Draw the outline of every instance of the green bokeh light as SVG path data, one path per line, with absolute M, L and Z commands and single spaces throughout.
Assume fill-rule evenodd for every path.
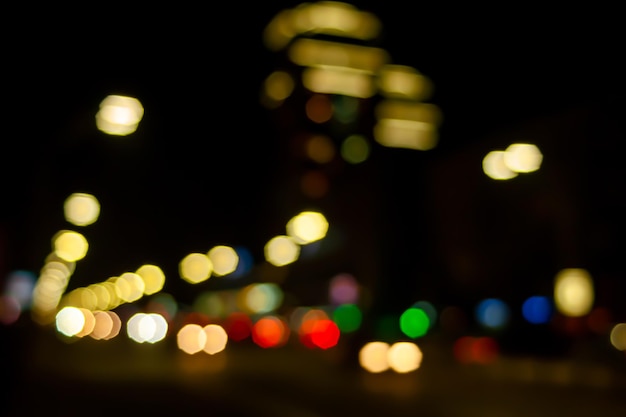
M 346 333 L 353 332 L 359 329 L 361 325 L 362 319 L 362 315 L 361 311 L 358 306 L 351 304 L 342 304 L 337 307 L 333 312 L 333 320 L 341 331 Z
M 407 336 L 414 339 L 422 336 L 426 334 L 430 325 L 430 321 L 428 316 L 425 311 L 420 308 L 411 307 L 403 312 L 400 318 L 400 330 Z

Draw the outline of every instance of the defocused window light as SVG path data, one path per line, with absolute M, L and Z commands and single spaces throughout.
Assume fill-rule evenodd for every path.
M 140 102 L 135 98 L 116 95 L 108 95 L 100 104 L 100 108 L 96 115 L 96 124 L 98 129 L 107 134 L 112 135 L 125 136 L 135 132 L 143 116 L 144 110 Z
M 430 325 L 430 321 L 427 314 L 420 308 L 411 307 L 403 312 L 400 317 L 399 323 L 401 331 L 407 336 L 413 339 L 423 336 L 427 333 Z
M 554 289 L 554 301 L 559 312 L 566 316 L 577 317 L 583 316 L 589 313 L 593 305 L 595 295 L 594 294 L 593 282 L 591 276 L 586 270 L 579 268 L 568 268 L 560 271 L 555 278 Z
M 438 136 L 436 126 L 430 123 L 418 121 L 401 119 L 380 119 L 374 127 L 373 134 L 376 141 L 382 145 L 388 147 L 410 149 L 424 151 L 432 149 L 437 146 Z
M 84 193 L 73 193 L 64 201 L 64 214 L 66 221 L 77 226 L 86 226 L 94 223 L 98 219 L 100 212 L 100 203 L 93 195 Z
M 486 175 L 493 179 L 498 180 L 506 180 L 511 179 L 517 176 L 517 172 L 512 171 L 504 162 L 504 151 L 491 151 L 483 158 L 482 165 L 483 170 Z
M 354 134 L 347 137 L 341 144 L 340 152 L 343 159 L 350 164 L 358 164 L 364 162 L 369 158 L 370 150 L 370 145 L 363 135 Z
M 523 143 L 513 143 L 504 152 L 504 162 L 510 170 L 521 173 L 529 173 L 538 170 L 542 162 L 543 157 L 537 146 L 533 144 Z
M 135 272 L 143 281 L 144 285 L 143 293 L 146 295 L 151 295 L 161 291 L 164 285 L 165 281 L 165 275 L 162 269 L 156 265 L 148 264 L 144 264 L 138 268 Z
M 203 330 L 206 336 L 206 340 L 205 345 L 203 349 L 207 354 L 213 355 L 222 351 L 225 349 L 228 341 L 228 335 L 225 329 L 221 326 L 217 324 L 210 324 L 203 327 Z
M 114 282 L 118 296 L 125 302 L 131 303 L 140 299 L 144 295 L 145 284 L 141 276 L 136 273 L 126 272 L 116 278 Z
M 359 363 L 363 369 L 371 373 L 380 373 L 386 371 L 390 366 L 388 360 L 388 351 L 390 347 L 389 343 L 378 341 L 373 341 L 365 344 L 359 351 Z
M 239 259 L 238 255 L 235 249 L 229 246 L 219 245 L 210 249 L 207 255 L 213 266 L 213 273 L 217 276 L 222 276 L 230 274 L 236 270 Z
M 378 34 L 380 24 L 377 18 L 373 15 L 369 13 L 360 11 L 352 5 L 343 2 L 331 1 L 324 1 L 315 3 L 301 3 L 294 11 L 294 17 L 293 24 L 297 32 L 302 33 L 310 32 L 315 33 L 319 33 L 365 40 L 370 39 Z
M 177 345 L 179 349 L 188 354 L 193 355 L 203 350 L 206 344 L 206 334 L 202 326 L 193 323 L 184 325 L 177 333 Z
M 359 73 L 370 77 L 389 61 L 389 55 L 384 49 L 366 46 L 354 45 L 330 41 L 306 38 L 300 38 L 293 42 L 290 46 L 288 53 L 290 60 L 299 66 L 320 68 L 323 67 L 333 71 L 349 71 L 354 74 Z M 372 79 L 372 87 L 375 87 Z
M 289 236 L 284 236 L 276 236 L 269 240 L 264 247 L 265 259 L 274 266 L 284 266 L 294 262 L 298 259 L 300 252 L 300 248 L 294 239 Z
M 549 298 L 544 296 L 531 296 L 524 301 L 522 305 L 522 313 L 524 318 L 529 322 L 533 324 L 543 324 L 548 322 L 552 315 L 552 304 Z
M 333 114 L 333 108 L 332 103 L 327 95 L 321 94 L 314 94 L 305 102 L 305 111 L 309 120 L 319 124 L 324 123 L 331 119 Z M 310 150 L 311 149 L 307 148 L 309 155 L 311 158 Z
M 190 253 L 182 259 L 179 265 L 179 273 L 182 279 L 190 283 L 195 284 L 205 281 L 209 278 L 213 270 L 213 266 L 208 256 L 202 253 Z
M 415 102 L 411 101 L 394 99 L 385 99 L 378 103 L 375 108 L 375 115 L 377 120 L 391 119 L 392 120 L 403 120 L 417 122 L 421 122 L 430 125 L 436 126 L 440 124 L 443 118 L 441 110 L 438 106 L 428 103 Z
M 618 323 L 611 329 L 610 336 L 610 341 L 613 347 L 617 349 L 622 351 L 626 351 L 626 323 Z
M 71 262 L 75 262 L 84 258 L 88 250 L 89 245 L 86 238 L 81 234 L 77 232 L 65 230 L 63 230 L 53 235 L 53 245 L 55 254 L 66 261 Z
M 302 82 L 305 88 L 314 93 L 327 94 L 335 94 L 364 99 L 374 96 L 376 92 L 375 86 L 371 76 L 363 71 L 342 68 L 328 67 L 317 67 L 313 68 L 306 68 L 302 73 Z
M 396 372 L 401 373 L 408 373 L 417 370 L 421 365 L 423 355 L 421 349 L 416 344 L 409 342 L 396 342 L 390 346 L 387 352 L 387 359 L 390 368 Z
M 77 335 L 83 328 L 85 324 L 85 316 L 79 308 L 69 306 L 61 309 L 56 315 L 56 329 L 63 334 L 70 337 Z
M 319 164 L 325 164 L 330 162 L 334 159 L 336 152 L 335 145 L 327 135 L 317 135 L 311 135 L 307 140 L 305 144 L 305 150 L 308 157 L 313 161 Z
M 433 88 L 432 82 L 426 77 L 421 74 L 414 68 L 403 65 L 392 65 L 388 64 L 380 69 L 378 83 L 381 94 L 388 97 L 392 97 L 422 101 L 429 98 L 432 92 Z
M 500 329 L 504 327 L 509 323 L 510 313 L 508 305 L 502 300 L 494 298 L 489 298 L 481 301 L 476 307 L 475 312 L 476 320 L 484 327 L 492 329 Z

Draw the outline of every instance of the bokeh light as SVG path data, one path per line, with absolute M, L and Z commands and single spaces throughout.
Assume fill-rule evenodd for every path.
M 109 95 L 100 103 L 100 107 L 95 117 L 97 128 L 104 133 L 111 135 L 124 136 L 134 133 L 138 127 L 139 123 L 143 117 L 144 111 L 142 104 L 136 98 L 118 95 Z
M 205 281 L 210 277 L 213 270 L 213 266 L 211 261 L 207 255 L 203 253 L 190 253 L 181 260 L 179 264 L 179 273 L 182 279 L 190 283 L 195 284 Z
M 554 301 L 559 312 L 566 316 L 575 317 L 579 317 L 588 314 L 593 306 L 594 296 L 595 298 L 592 278 L 587 270 L 580 268 L 568 268 L 560 271 L 555 278 L 554 287 Z
M 388 343 L 380 341 L 373 341 L 365 344 L 359 351 L 359 363 L 363 369 L 371 373 L 380 373 L 386 371 L 390 366 L 388 360 L 388 353 L 390 346 Z
M 63 230 L 56 233 L 53 237 L 53 243 L 54 253 L 62 259 L 68 262 L 75 262 L 84 258 L 88 251 L 89 245 L 87 239 L 80 233 L 73 231 Z
M 280 235 L 272 238 L 267 242 L 264 248 L 265 259 L 271 264 L 277 266 L 284 266 L 294 262 L 298 259 L 300 252 L 300 247 L 292 237 Z
M 508 324 L 510 317 L 510 310 L 507 304 L 502 300 L 495 298 L 489 298 L 481 301 L 476 305 L 475 314 L 476 319 L 483 327 L 491 329 L 500 329 L 504 327 Z
M 77 226 L 86 226 L 92 224 L 97 221 L 100 213 L 100 204 L 96 197 L 90 194 L 84 193 L 73 193 L 64 201 L 64 214 L 66 221 Z
M 553 312 L 552 303 L 548 297 L 542 296 L 531 296 L 524 301 L 522 305 L 522 315 L 527 321 L 533 324 L 543 324 L 549 322 Z
M 421 350 L 415 343 L 409 342 L 396 342 L 391 345 L 387 351 L 387 359 L 390 368 L 396 372 L 401 373 L 408 373 L 417 370 L 421 365 L 423 357 L 423 354 Z
M 427 314 L 420 308 L 412 307 L 407 309 L 401 314 L 399 322 L 400 328 L 403 333 L 410 338 L 414 339 L 426 335 L 430 325 L 430 320 Z

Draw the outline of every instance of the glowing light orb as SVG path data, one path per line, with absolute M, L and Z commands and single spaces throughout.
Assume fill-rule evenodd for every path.
M 100 205 L 97 199 L 93 195 L 84 193 L 73 193 L 64 201 L 64 214 L 66 221 L 77 226 L 86 226 L 92 224 L 98 219 L 100 212 Z

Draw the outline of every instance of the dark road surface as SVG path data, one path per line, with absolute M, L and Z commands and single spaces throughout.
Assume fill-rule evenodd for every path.
M 15 376 L 4 388 L 3 416 L 101 416 L 124 415 L 161 416 L 247 416 L 262 417 L 285 416 L 295 417 L 360 416 L 488 417 L 493 416 L 626 416 L 626 375 L 624 368 L 582 358 L 552 359 L 501 356 L 497 361 L 488 365 L 463 365 L 454 360 L 449 346 L 430 338 L 420 343 L 424 356 L 422 366 L 412 373 L 400 374 L 389 371 L 378 374 L 370 374 L 359 368 L 352 354 L 340 345 L 328 350 L 308 350 L 295 344 L 273 349 L 262 349 L 251 344 L 229 342 L 226 350 L 211 356 L 205 353 L 190 355 L 177 350 L 171 337 L 155 345 L 138 344 L 121 337 L 106 342 L 82 339 L 68 343 L 46 329 L 13 329 L 5 332 L 4 376 Z

